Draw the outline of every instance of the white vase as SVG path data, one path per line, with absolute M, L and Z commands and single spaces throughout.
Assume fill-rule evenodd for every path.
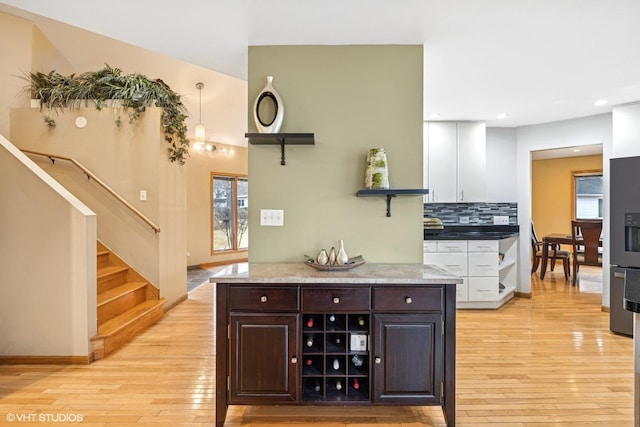
M 316 258 L 316 262 L 321 265 L 326 265 L 328 262 L 328 257 L 327 253 L 325 249 L 322 249 Z
M 388 189 L 389 187 L 388 167 L 386 154 L 384 148 L 375 148 L 368 151 L 365 175 L 365 188 L 370 189 Z
M 348 263 L 349 259 L 347 254 L 344 248 L 344 241 L 340 239 L 339 244 L 339 248 L 338 252 L 336 256 L 336 264 L 340 265 L 344 265 Z
M 267 84 L 260 92 L 256 98 L 253 109 L 255 125 L 259 133 L 278 133 L 282 125 L 284 114 L 284 105 L 280 96 L 274 88 L 272 84 L 273 80 L 273 76 L 267 76 Z
M 335 247 L 332 247 L 329 252 L 328 257 L 328 264 L 332 265 L 336 263 L 336 254 Z

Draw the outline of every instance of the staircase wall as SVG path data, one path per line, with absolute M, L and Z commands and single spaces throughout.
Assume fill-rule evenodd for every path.
M 96 334 L 96 287 L 87 285 L 96 283 L 96 216 L 92 211 L 45 173 L 6 139 L 0 135 L 0 168 L 2 175 L 0 182 L 0 311 L 0 363 L 16 358 L 23 362 L 45 356 L 47 361 L 88 362 L 91 350 L 90 338 Z
M 167 145 L 161 131 L 161 108 L 149 108 L 135 123 L 129 123 L 125 112 L 112 108 L 105 108 L 100 111 L 90 108 L 60 112 L 53 116 L 56 121 L 55 129 L 47 129 L 42 120 L 43 113 L 36 108 L 18 108 L 11 111 L 12 142 L 20 148 L 66 156 L 76 159 L 106 183 L 128 202 L 161 228 L 157 234 L 145 223 L 133 214 L 95 183 L 88 181 L 85 175 L 69 162 L 57 161 L 53 164 L 45 157 L 30 156 L 34 161 L 92 209 L 98 215 L 97 230 L 98 238 L 155 285 L 170 307 L 186 297 L 187 268 L 186 247 L 186 165 L 168 162 Z M 87 119 L 86 128 L 75 127 L 75 120 L 80 115 Z M 139 200 L 140 189 L 148 193 L 145 201 Z M 120 113 L 122 118 L 121 126 L 116 127 L 115 118 Z

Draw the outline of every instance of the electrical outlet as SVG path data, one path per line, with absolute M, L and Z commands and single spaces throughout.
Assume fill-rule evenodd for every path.
M 509 225 L 509 216 L 493 216 L 493 224 L 496 225 Z
M 260 226 L 284 226 L 284 210 L 268 209 L 260 209 Z
M 147 194 L 146 190 L 140 190 L 139 195 L 139 200 L 142 201 L 146 201 L 147 199 Z
M 469 224 L 470 222 L 470 218 L 468 217 L 459 217 L 459 223 L 462 224 Z

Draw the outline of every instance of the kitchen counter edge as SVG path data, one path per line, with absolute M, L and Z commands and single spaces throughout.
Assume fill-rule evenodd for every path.
M 439 284 L 452 285 L 462 283 L 462 279 L 435 266 L 420 264 L 395 264 L 367 263 L 354 269 L 335 271 L 321 271 L 302 263 L 241 263 L 228 265 L 209 279 L 211 283 L 275 284 L 359 284 L 368 285 L 372 284 L 403 285 Z

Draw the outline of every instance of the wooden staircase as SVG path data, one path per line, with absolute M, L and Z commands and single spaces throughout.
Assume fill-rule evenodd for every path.
M 97 335 L 92 338 L 94 359 L 98 360 L 114 352 L 142 331 L 162 318 L 164 311 L 165 298 L 159 298 L 159 290 L 100 242 L 97 242 L 97 320 L 98 324 Z

